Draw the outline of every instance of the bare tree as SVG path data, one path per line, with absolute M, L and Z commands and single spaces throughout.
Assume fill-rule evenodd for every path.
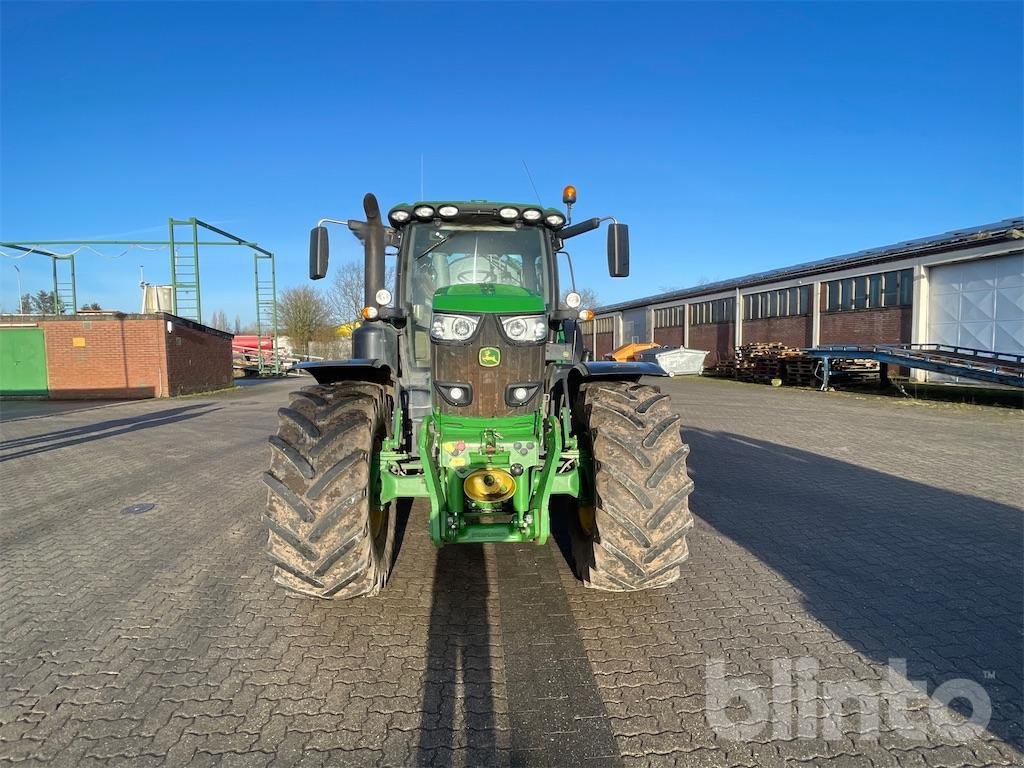
M 210 323 L 211 327 L 227 332 L 229 331 L 229 322 L 226 313 L 222 310 L 216 310 L 213 314 Z
M 341 325 L 360 319 L 361 311 L 364 306 L 364 264 L 360 261 L 349 261 L 339 265 L 334 274 L 328 293 L 328 299 L 336 321 Z M 388 265 L 385 276 L 385 286 L 394 293 L 395 268 Z
M 330 304 L 321 293 L 311 286 L 301 286 L 286 289 L 281 292 L 278 299 L 278 316 L 280 328 L 290 338 L 293 349 L 303 354 L 308 354 L 308 345 L 311 340 L 323 336 L 331 324 L 332 313 Z
M 364 304 L 364 270 L 362 264 L 350 260 L 339 265 L 335 272 L 330 286 L 328 290 L 328 297 L 335 319 L 340 323 L 346 323 L 358 319 Z
M 600 300 L 596 290 L 589 288 L 584 288 L 576 290 L 580 295 L 582 300 L 581 307 L 591 309 L 598 307 L 600 304 Z

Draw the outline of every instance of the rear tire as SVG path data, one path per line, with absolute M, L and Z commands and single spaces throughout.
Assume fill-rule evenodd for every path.
M 694 524 L 687 501 L 693 487 L 685 466 L 689 448 L 683 441 L 678 415 L 672 411 L 669 398 L 656 387 L 622 382 L 595 382 L 581 387 L 580 416 L 576 431 L 592 451 L 595 492 L 594 506 L 580 506 L 571 521 L 573 552 L 579 576 L 588 587 L 612 591 L 628 591 L 663 587 L 679 579 L 680 565 L 689 557 L 686 534 Z
M 377 594 L 386 583 L 394 555 L 396 519 L 394 503 L 380 506 L 376 466 L 390 411 L 383 389 L 376 384 L 345 382 L 336 384 L 311 386 L 294 393 L 289 406 L 279 410 L 279 430 L 271 439 L 271 465 L 262 478 L 269 488 L 267 513 L 262 520 L 268 529 L 267 553 L 274 564 L 274 581 L 293 591 L 320 598 L 347 598 Z

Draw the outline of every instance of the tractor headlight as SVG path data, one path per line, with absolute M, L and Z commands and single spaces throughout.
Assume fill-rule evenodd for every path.
M 423 220 L 428 220 L 433 218 L 435 212 L 433 207 L 428 205 L 422 205 L 415 208 L 413 212 L 417 217 Z
M 554 227 L 562 227 L 565 223 L 565 217 L 560 214 L 554 213 L 545 217 L 545 221 L 549 226 Z
M 500 218 L 507 221 L 512 221 L 519 217 L 519 209 L 512 207 L 502 207 L 498 213 Z
M 513 342 L 524 343 L 539 342 L 547 337 L 547 321 L 545 315 L 525 315 L 521 316 L 503 317 L 501 321 L 502 327 L 507 338 Z
M 434 313 L 430 330 L 431 338 L 436 341 L 459 342 L 466 341 L 472 337 L 476 330 L 480 320 L 479 316 L 461 315 L 454 315 Z
M 402 209 L 395 209 L 390 212 L 389 218 L 393 224 L 400 225 L 409 221 L 410 217 L 409 211 Z
M 451 205 L 443 205 L 438 208 L 438 214 L 444 218 L 452 218 L 458 215 L 459 211 L 458 207 Z
M 541 210 L 534 208 L 523 210 L 522 216 L 525 221 L 532 222 L 537 222 L 543 217 L 543 213 Z

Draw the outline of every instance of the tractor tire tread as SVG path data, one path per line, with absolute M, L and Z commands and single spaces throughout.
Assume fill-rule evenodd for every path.
M 681 418 L 673 411 L 670 397 L 651 385 L 619 382 L 600 382 L 581 386 L 575 430 L 589 446 L 594 462 L 595 492 L 592 527 L 586 531 L 578 520 L 574 527 L 574 549 L 579 575 L 587 586 L 614 592 L 665 587 L 679 578 L 681 565 L 689 556 L 686 535 L 694 524 L 688 501 L 693 487 L 685 466 L 689 451 L 680 429 L 671 429 Z
M 268 531 L 267 553 L 274 570 L 274 581 L 299 594 L 322 598 L 347 598 L 378 593 L 387 581 L 394 554 L 396 519 L 394 504 L 384 506 L 379 519 L 370 514 L 373 491 L 372 460 L 385 434 L 389 403 L 388 392 L 380 385 L 362 382 L 343 382 L 331 385 L 314 385 L 293 393 L 289 406 L 279 409 L 278 432 L 271 439 L 270 469 L 262 476 L 269 490 L 264 525 Z

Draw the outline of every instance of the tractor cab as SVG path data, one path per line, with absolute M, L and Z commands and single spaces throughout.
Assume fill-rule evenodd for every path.
M 564 222 L 564 217 L 556 211 L 505 205 L 487 204 L 489 215 L 480 213 L 481 203 L 442 203 L 395 207 L 388 216 L 400 237 L 397 301 L 408 308 L 410 351 L 410 361 L 415 367 L 430 368 L 430 332 L 435 294 L 452 295 L 452 289 L 475 286 L 491 295 L 521 294 L 541 298 L 545 312 L 558 307 L 558 299 L 551 229 L 537 224 L 545 213 L 555 221 Z M 407 223 L 395 222 L 396 217 L 419 210 L 424 215 L 427 209 L 447 211 L 447 216 L 423 220 L 413 219 Z M 510 221 L 495 214 L 504 210 L 508 218 L 514 210 L 518 216 Z M 531 212 L 533 221 L 525 220 L 518 215 L 521 210 Z M 464 209 L 477 213 L 460 215 Z M 475 292 L 462 290 L 462 295 L 470 295 Z

